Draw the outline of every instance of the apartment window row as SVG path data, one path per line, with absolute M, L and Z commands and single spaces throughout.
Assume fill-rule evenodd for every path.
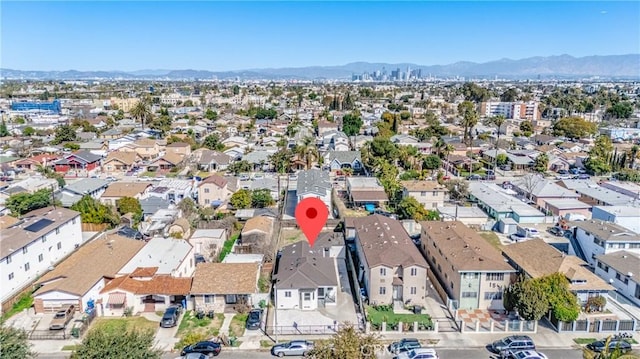
M 476 273 L 462 273 L 462 279 L 478 279 L 479 277 L 479 273 L 475 272 Z
M 475 292 L 462 292 L 462 298 L 477 298 L 477 293 Z
M 487 273 L 486 276 L 486 280 L 489 281 L 503 281 L 504 279 L 504 273 Z
M 597 267 L 605 271 L 606 272 L 610 271 L 609 270 L 609 267 L 601 262 L 599 261 L 598 260 Z
M 608 243 L 607 246 L 608 248 L 613 249 L 613 248 L 618 249 L 624 249 L 626 247 L 625 244 L 626 243 Z
M 485 292 L 484 295 L 484 299 L 487 300 L 501 300 L 503 295 L 504 294 L 500 291 L 501 292 Z
M 620 273 L 616 273 L 616 279 L 624 283 L 624 284 L 628 284 L 628 278 L 624 275 Z

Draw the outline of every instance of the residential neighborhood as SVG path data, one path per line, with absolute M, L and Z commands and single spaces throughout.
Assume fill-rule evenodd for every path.
M 559 358 L 571 358 L 606 338 L 625 338 L 637 353 L 640 323 L 640 132 L 619 130 L 640 127 L 640 85 L 636 82 L 606 80 L 576 81 L 472 81 L 450 78 L 433 81 L 413 68 L 353 75 L 352 81 L 146 81 L 87 80 L 66 82 L 2 80 L 0 103 L 0 262 L 3 326 L 19 329 L 38 352 L 71 354 L 92 332 L 112 323 L 146 327 L 160 351 L 174 357 L 200 345 L 213 345 L 212 355 L 264 350 L 276 355 L 283 340 L 307 343 L 301 354 L 313 353 L 311 347 L 348 330 L 376 338 L 382 357 L 398 353 L 390 349 L 402 338 L 417 338 L 423 349 L 443 350 L 468 346 L 483 351 L 504 336 L 530 337 L 540 349 L 579 350 Z M 309 197 L 319 200 L 329 213 L 316 239 L 306 236 L 295 206 Z M 61 329 L 52 330 L 50 324 L 62 312 L 70 316 Z M 491 358 L 515 357 L 504 351 Z

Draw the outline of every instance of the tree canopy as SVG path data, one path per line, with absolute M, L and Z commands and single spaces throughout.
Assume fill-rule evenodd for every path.
M 31 345 L 28 340 L 28 336 L 25 331 L 9 326 L 4 323 L 0 323 L 0 358 L 7 359 L 29 359 L 36 358 L 37 354 L 31 350 Z
M 52 144 L 59 144 L 64 142 L 75 141 L 77 140 L 77 135 L 75 130 L 72 126 L 68 125 L 61 125 L 56 128 L 54 140 L 51 141 Z
M 225 146 L 222 143 L 218 134 L 213 133 L 215 134 L 211 134 L 204 138 L 203 143 L 202 141 L 202 146 L 207 148 L 211 150 L 219 150 L 217 151 L 223 150 Z
M 243 209 L 250 208 L 251 204 L 251 191 L 247 189 L 240 189 L 233 194 L 230 199 L 230 204 L 236 209 Z
M 143 211 L 140 203 L 138 199 L 131 197 L 123 197 L 116 201 L 116 206 L 119 214 L 124 215 L 128 213 L 132 213 L 135 225 L 141 221 L 143 216 Z
M 587 159 L 584 164 L 587 171 L 594 175 L 599 175 L 611 172 L 612 168 L 610 159 L 613 148 L 612 142 L 608 136 L 602 135 L 596 139 L 594 146 L 590 151 Z
M 597 132 L 597 125 L 584 119 L 580 117 L 567 117 L 561 119 L 557 121 L 553 124 L 553 134 L 557 136 L 564 136 L 573 139 L 577 139 L 589 137 L 591 135 L 595 135 Z
M 566 322 L 570 322 L 576 319 L 579 315 L 581 309 L 576 296 L 569 289 L 569 283 L 564 274 L 558 272 L 545 276 L 531 279 L 520 276 L 516 283 L 506 289 L 503 298 L 505 308 L 516 308 L 520 316 L 526 320 L 539 320 L 550 311 L 556 319 Z
M 104 358 L 123 359 L 160 359 L 162 355 L 162 351 L 154 347 L 155 339 L 154 330 L 139 330 L 131 329 L 127 330 L 123 323 L 121 327 L 112 329 L 108 329 L 104 327 L 100 327 L 89 330 L 79 345 L 77 345 L 71 355 L 71 359 L 100 359 Z
M 340 328 L 328 341 L 319 342 L 308 354 L 308 356 L 317 359 L 360 359 L 364 358 L 371 359 L 377 359 L 379 353 L 383 348 L 380 338 L 374 334 L 362 334 L 359 330 L 349 323 L 341 324 Z
M 84 223 L 92 223 L 97 224 L 106 223 L 112 226 L 117 224 L 119 220 L 117 215 L 113 213 L 111 207 L 103 204 L 89 195 L 84 195 L 80 201 L 71 206 L 71 209 L 80 212 L 81 216 L 81 221 Z
M 252 191 L 251 196 L 251 204 L 253 208 L 261 208 L 268 207 L 274 204 L 276 202 L 273 198 L 269 189 L 257 189 Z
M 359 133 L 363 123 L 360 113 L 356 111 L 343 115 L 343 122 L 342 129 L 344 133 L 348 136 L 353 136 Z
M 12 215 L 18 217 L 34 210 L 46 207 L 52 204 L 52 194 L 51 189 L 41 189 L 33 193 L 28 193 L 24 192 L 11 195 L 5 202 L 5 206 L 10 210 Z

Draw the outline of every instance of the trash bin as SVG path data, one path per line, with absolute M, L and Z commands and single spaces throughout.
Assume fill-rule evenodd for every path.
M 422 308 L 421 306 L 417 305 L 416 304 L 413 308 L 414 315 L 415 314 L 421 314 Z
M 234 347 L 237 341 L 237 338 L 235 337 L 230 337 L 229 340 L 229 345 L 230 347 Z
M 80 334 L 80 329 L 77 327 L 73 327 L 71 331 L 71 335 L 75 338 L 79 338 Z

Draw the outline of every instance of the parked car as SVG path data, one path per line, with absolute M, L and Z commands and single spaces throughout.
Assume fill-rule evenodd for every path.
M 628 353 L 632 349 L 630 343 L 624 340 L 617 340 L 610 340 L 608 345 L 609 351 L 612 351 L 618 349 L 623 353 Z M 586 345 L 588 349 L 598 353 L 604 351 L 606 344 L 606 340 L 599 340 Z
M 180 307 L 176 306 L 177 305 L 172 305 L 167 308 L 161 320 L 160 325 L 161 327 L 166 328 L 172 327 L 177 325 L 178 320 L 180 313 Z
M 475 174 L 473 174 L 469 176 L 465 179 L 473 181 L 474 180 L 482 180 L 483 177 L 481 175 Z
M 501 357 L 505 359 L 548 359 L 546 355 L 542 353 L 532 350 L 525 350 L 523 351 L 506 351 L 501 353 Z
M 221 351 L 221 344 L 216 342 L 208 341 L 201 341 L 183 348 L 181 352 L 181 356 L 185 356 L 190 353 L 198 353 L 203 354 L 209 356 L 218 356 Z
M 417 338 L 403 338 L 402 340 L 391 343 L 388 347 L 389 352 L 396 354 L 414 349 L 422 347 Z
M 274 345 L 271 349 L 271 354 L 275 356 L 281 357 L 286 356 L 304 356 L 315 347 L 313 341 L 299 340 L 294 340 L 288 342 Z
M 568 174 L 560 174 L 555 177 L 556 180 L 563 180 L 572 179 L 572 175 Z
M 548 229 L 548 232 L 556 236 L 562 237 L 564 234 L 564 232 L 562 228 L 556 227 L 555 226 Z
M 249 312 L 248 317 L 246 323 L 246 329 L 251 330 L 255 330 L 260 328 L 262 319 L 263 310 L 261 309 L 254 309 Z
M 527 238 L 525 235 L 517 233 L 514 233 L 509 236 L 509 239 L 515 242 L 518 242 L 527 240 Z
M 65 329 L 67 325 L 72 319 L 75 313 L 75 305 L 64 305 L 61 310 L 57 311 L 52 320 L 49 327 L 50 330 L 60 330 Z
M 439 359 L 435 349 L 429 348 L 417 348 L 406 352 L 401 353 L 394 357 L 394 359 Z
M 531 350 L 535 350 L 535 345 L 533 341 L 529 336 L 519 335 L 512 335 L 499 340 L 493 342 L 490 346 L 491 351 L 495 353 L 501 353 L 509 350 L 514 351 Z
M 577 177 L 577 179 L 584 180 L 592 178 L 587 174 L 579 174 Z
M 502 165 L 498 167 L 500 168 L 500 169 L 504 171 L 511 171 L 511 166 L 509 165 Z

